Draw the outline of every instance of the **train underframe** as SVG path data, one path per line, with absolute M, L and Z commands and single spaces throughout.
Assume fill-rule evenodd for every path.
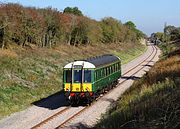
M 67 92 L 66 91 L 65 96 L 67 100 L 70 105 L 77 105 L 81 103 L 85 103 L 90 104 L 95 98 L 95 94 L 92 92 Z

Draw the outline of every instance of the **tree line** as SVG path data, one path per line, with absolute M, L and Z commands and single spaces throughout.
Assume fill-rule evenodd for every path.
M 164 28 L 164 32 L 160 32 L 152 33 L 151 35 L 151 39 L 154 40 L 159 40 L 161 42 L 180 42 L 180 27 L 176 27 L 171 25 L 169 25 Z
M 145 35 L 141 31 L 137 29 L 134 23 L 130 21 L 124 24 L 120 21 L 114 18 L 110 17 L 103 18 L 101 21 L 97 21 L 84 16 L 82 12 L 76 7 L 69 7 L 65 8 L 63 12 L 61 12 L 56 9 L 50 7 L 46 8 L 23 7 L 22 5 L 10 3 L 6 4 L 1 2 L 0 7 L 0 48 L 7 48 L 12 45 L 18 45 L 22 47 L 27 46 L 35 45 L 41 47 L 50 47 L 60 44 L 64 43 L 76 46 L 84 44 L 109 43 L 132 42 L 136 42 Z

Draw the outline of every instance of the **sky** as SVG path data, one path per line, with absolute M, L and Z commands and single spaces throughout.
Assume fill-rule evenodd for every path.
M 0 0 L 0 2 L 6 3 L 9 2 L 14 3 L 18 3 L 24 6 L 28 6 L 42 8 L 49 7 L 56 8 L 60 11 L 63 11 L 63 9 L 69 6 L 70 7 L 78 7 L 83 13 L 85 15 L 93 19 L 100 20 L 105 17 L 113 17 L 119 20 L 123 23 L 127 22 L 128 21 L 132 21 L 136 24 L 137 28 L 144 32 L 145 34 L 149 35 L 154 32 L 162 32 L 164 27 L 165 22 L 169 25 L 174 25 L 172 26 L 180 27 L 180 0 Z

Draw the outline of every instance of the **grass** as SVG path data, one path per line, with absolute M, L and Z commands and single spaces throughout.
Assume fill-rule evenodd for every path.
M 115 51 L 112 53 L 120 57 L 122 61 L 122 64 L 125 64 L 136 58 L 137 56 L 143 54 L 144 52 L 147 48 L 141 47 L 140 48 L 136 47 L 133 49 L 129 49 L 125 51 L 121 51 L 119 52 Z
M 180 112 L 176 109 L 179 109 L 179 95 L 180 91 L 179 86 L 178 88 L 176 84 L 180 82 L 175 82 L 169 79 L 166 79 L 165 81 L 158 84 L 155 84 L 150 87 L 144 86 L 141 88 L 140 93 L 136 92 L 123 96 L 122 100 L 118 102 L 117 106 L 106 114 L 102 119 L 101 122 L 94 128 L 101 129 L 132 129 L 130 128 L 137 129 L 143 129 L 150 128 L 157 129 L 161 128 L 165 129 L 165 128 L 169 129 L 175 127 L 173 128 L 177 128 L 179 123 L 179 118 L 178 113 Z
M 113 107 L 105 114 L 103 116 L 101 120 L 94 128 L 97 129 L 151 129 L 149 128 L 156 129 L 178 129 L 180 125 L 180 115 L 179 117 L 180 109 L 180 64 L 179 66 L 180 61 L 180 57 L 178 53 L 169 56 L 180 48 L 176 47 L 175 49 L 171 49 L 171 51 L 167 53 L 167 51 L 164 52 L 164 49 L 162 49 L 164 53 L 161 60 L 157 63 L 153 67 L 146 75 L 144 75 L 142 79 L 136 80 L 133 84 L 119 99 L 116 103 L 114 107 Z
M 62 90 L 62 69 L 64 65 L 74 60 L 87 58 L 93 56 L 105 54 L 109 53 L 113 53 L 121 57 L 124 63 L 127 62 L 142 54 L 146 50 L 145 46 L 138 44 L 133 45 L 133 44 L 128 43 L 125 45 L 113 44 L 105 45 L 101 44 L 97 45 L 82 46 L 76 47 L 66 45 L 62 45 L 58 47 L 51 49 L 43 48 L 39 48 L 27 49 L 17 48 L 14 50 L 0 50 L 0 110 L 0 119 L 10 114 L 24 109 L 31 105 L 35 101 L 39 100 L 55 93 Z

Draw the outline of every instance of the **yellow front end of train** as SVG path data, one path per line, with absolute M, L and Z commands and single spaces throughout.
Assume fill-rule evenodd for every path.
M 74 84 L 68 83 L 64 83 L 64 91 L 65 91 L 69 92 L 67 91 L 75 92 L 92 92 L 92 84 L 90 83 L 86 83 L 80 84 L 82 83 Z

